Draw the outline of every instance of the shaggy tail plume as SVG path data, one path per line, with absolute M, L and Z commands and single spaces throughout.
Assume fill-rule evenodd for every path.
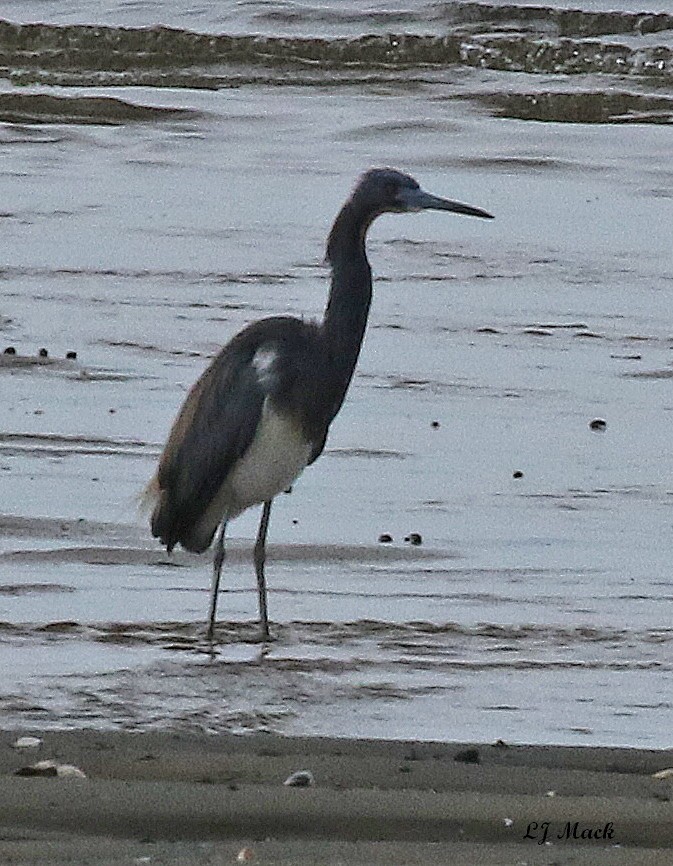
M 175 507 L 168 490 L 161 489 L 157 475 L 155 475 L 139 496 L 139 510 L 148 515 L 151 511 L 150 523 L 152 535 L 160 540 L 170 553 L 178 543 L 186 550 L 196 553 L 204 553 L 210 545 L 217 527 L 206 526 L 203 521 L 193 520 Z
M 157 475 L 155 474 L 143 490 L 137 496 L 137 505 L 139 513 L 144 516 L 148 515 L 154 508 L 160 496 L 159 484 Z

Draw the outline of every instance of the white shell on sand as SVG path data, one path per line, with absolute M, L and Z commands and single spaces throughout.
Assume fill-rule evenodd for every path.
M 25 736 L 17 739 L 13 744 L 13 748 L 18 749 L 27 749 L 38 748 L 42 745 L 42 741 L 40 738 L 29 736 Z
M 657 779 L 663 780 L 673 778 L 673 768 L 668 768 L 661 770 L 652 774 L 652 778 Z
M 79 768 L 70 764 L 57 764 L 56 767 L 58 777 L 65 777 L 86 779 L 86 774 Z
M 313 774 L 308 770 L 303 770 L 292 773 L 283 783 L 285 786 L 298 787 L 308 787 L 315 784 L 315 780 Z
M 252 848 L 248 847 L 244 847 L 244 848 L 240 850 L 236 858 L 238 862 L 248 862 L 254 860 L 254 852 Z
M 52 760 L 42 760 L 26 768 L 22 771 L 19 771 L 20 775 L 49 776 L 55 776 L 65 778 L 73 778 L 86 779 L 86 774 L 79 768 L 70 764 L 60 764 Z

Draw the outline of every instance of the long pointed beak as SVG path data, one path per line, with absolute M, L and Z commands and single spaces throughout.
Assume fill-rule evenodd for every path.
M 489 219 L 494 219 L 493 215 L 482 209 L 473 206 L 432 195 L 420 189 L 407 189 L 401 190 L 398 197 L 410 211 L 419 211 L 427 209 L 444 210 L 466 215 Z

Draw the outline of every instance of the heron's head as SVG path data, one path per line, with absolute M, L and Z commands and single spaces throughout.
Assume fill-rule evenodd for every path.
M 489 219 L 493 218 L 491 214 L 481 209 L 430 194 L 421 189 L 417 181 L 408 175 L 391 168 L 371 169 L 362 175 L 353 193 L 352 199 L 367 209 L 375 216 L 386 212 L 399 213 L 416 212 L 427 209 L 442 210 Z

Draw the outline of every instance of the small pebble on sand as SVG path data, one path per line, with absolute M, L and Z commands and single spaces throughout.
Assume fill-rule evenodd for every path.
M 590 429 L 596 431 L 603 431 L 607 429 L 607 424 L 605 420 L 599 418 L 592 420 L 589 424 Z
M 293 787 L 306 787 L 313 786 L 315 782 L 313 774 L 308 770 L 301 770 L 293 773 L 283 782 L 284 786 Z
M 379 537 L 378 539 L 379 543 L 387 544 L 392 542 L 393 538 L 390 534 L 386 533 L 382 533 Z
M 404 538 L 405 542 L 412 544 L 410 545 L 418 546 L 422 544 L 422 538 L 421 533 L 413 532 Z
M 468 748 L 457 753 L 454 757 L 454 761 L 471 764 L 479 764 L 481 761 L 478 749 L 474 748 Z
M 57 769 L 53 761 L 44 761 L 34 765 L 19 768 L 15 772 L 15 776 L 26 777 L 57 777 Z
M 48 356 L 48 350 L 45 348 L 40 348 L 38 352 L 38 356 L 42 358 L 47 358 Z
M 523 476 L 523 472 L 519 470 L 517 470 L 513 472 L 513 478 L 518 479 L 522 478 Z
M 77 358 L 77 352 L 75 351 L 68 351 L 66 354 L 66 359 L 71 360 L 76 360 Z

